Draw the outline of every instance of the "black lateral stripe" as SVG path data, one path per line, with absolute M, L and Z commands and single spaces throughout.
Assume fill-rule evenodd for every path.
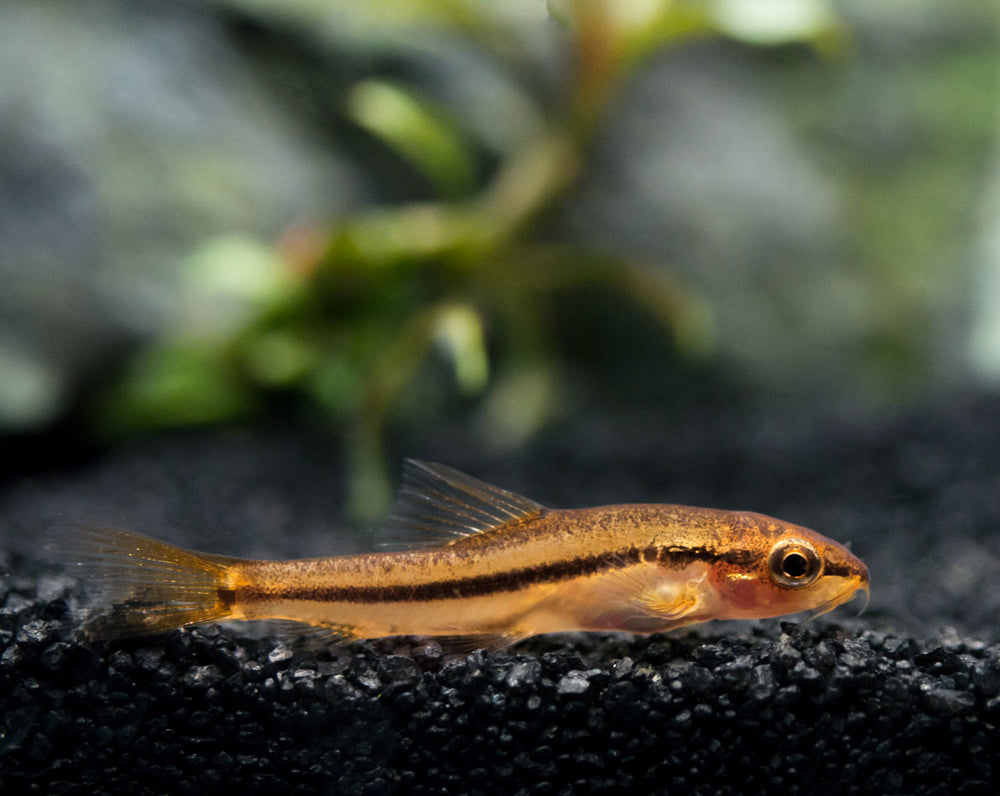
M 615 566 L 630 565 L 646 561 L 654 561 L 664 566 L 680 568 L 698 560 L 709 562 L 732 559 L 732 553 L 718 554 L 707 548 L 651 547 L 633 548 L 497 573 L 409 585 L 349 587 L 332 585 L 327 587 L 278 589 L 270 590 L 253 586 L 241 587 L 236 592 L 236 600 L 242 602 L 257 602 L 277 599 L 316 602 L 372 603 L 395 602 L 424 602 L 446 599 L 457 599 L 482 596 L 494 593 L 514 591 L 535 584 L 560 581 L 605 571 Z
M 824 569 L 824 574 L 832 576 L 847 577 L 856 576 L 859 572 L 847 562 L 839 563 L 826 562 Z

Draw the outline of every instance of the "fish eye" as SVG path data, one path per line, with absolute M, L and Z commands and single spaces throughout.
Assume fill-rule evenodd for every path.
M 801 588 L 815 582 L 822 572 L 822 560 L 812 545 L 803 539 L 792 538 L 780 541 L 774 546 L 769 557 L 769 568 L 772 579 L 778 584 L 787 588 Z

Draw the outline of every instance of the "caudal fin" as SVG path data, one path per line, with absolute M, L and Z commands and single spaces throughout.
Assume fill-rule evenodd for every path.
M 67 572 L 82 581 L 84 597 L 84 633 L 91 638 L 110 638 L 156 634 L 192 624 L 226 620 L 230 615 L 229 568 L 240 559 L 193 552 L 135 533 L 102 527 L 70 526 L 53 531 L 48 548 L 56 559 L 66 565 Z

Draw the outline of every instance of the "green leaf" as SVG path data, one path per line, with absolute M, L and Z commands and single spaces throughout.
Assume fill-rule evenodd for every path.
M 185 291 L 181 325 L 186 335 L 211 340 L 228 340 L 268 310 L 286 302 L 298 294 L 300 281 L 291 268 L 272 248 L 248 238 L 237 236 L 222 236 L 208 240 L 186 261 L 183 274 Z
M 98 409 L 99 424 L 108 432 L 115 434 L 161 427 L 199 425 L 233 419 L 251 412 L 256 406 L 251 393 L 213 351 L 185 342 L 163 343 L 144 352 L 135 360 L 122 381 L 101 403 Z
M 444 197 L 457 197 L 472 191 L 475 181 L 475 165 L 467 143 L 458 128 L 447 116 L 444 110 L 418 98 L 402 86 L 379 80 L 368 80 L 357 83 L 348 96 L 348 114 L 357 124 L 370 132 L 408 161 L 428 178 Z

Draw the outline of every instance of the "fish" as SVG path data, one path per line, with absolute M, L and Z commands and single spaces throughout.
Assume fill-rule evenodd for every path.
M 84 526 L 57 539 L 58 550 L 69 571 L 85 583 L 83 634 L 95 640 L 157 634 L 188 626 L 235 620 L 275 620 L 322 636 L 331 644 L 395 636 L 431 637 L 470 648 L 501 649 L 536 635 L 570 631 L 611 631 L 647 635 L 712 620 L 757 619 L 809 611 L 819 616 L 862 592 L 868 600 L 868 567 L 844 546 L 809 529 L 760 514 L 665 504 L 627 504 L 575 509 L 553 509 L 440 464 L 406 459 L 402 482 L 384 531 L 411 540 L 406 548 L 362 554 L 291 560 L 254 560 L 191 551 L 129 531 Z

